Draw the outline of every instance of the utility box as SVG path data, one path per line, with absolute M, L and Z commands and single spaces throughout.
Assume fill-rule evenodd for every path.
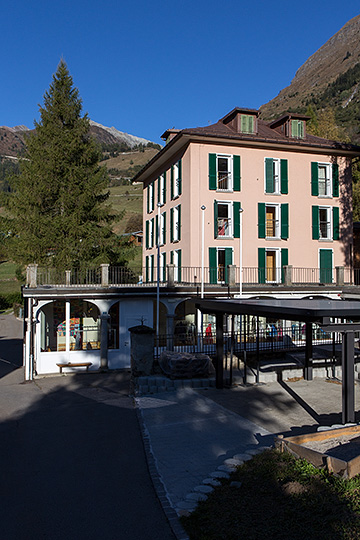
M 143 376 L 149 375 L 152 373 L 154 358 L 154 336 L 155 332 L 154 329 L 144 325 L 140 325 L 129 328 L 131 347 L 131 368 L 133 376 Z

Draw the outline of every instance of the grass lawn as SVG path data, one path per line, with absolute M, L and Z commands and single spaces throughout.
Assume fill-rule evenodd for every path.
M 109 188 L 110 192 L 109 201 L 115 214 L 119 214 L 125 209 L 125 214 L 122 220 L 115 224 L 114 229 L 117 234 L 122 234 L 125 230 L 128 221 L 131 216 L 135 214 L 142 216 L 142 208 L 143 190 L 142 185 L 129 185 L 125 186 L 117 186 Z
M 191 540 L 350 540 L 360 540 L 360 475 L 350 480 L 343 480 L 316 468 L 303 460 L 297 460 L 288 454 L 271 450 L 263 453 L 246 462 L 231 475 L 230 479 L 222 480 L 221 486 L 215 488 L 206 501 L 200 502 L 196 510 L 188 516 L 180 519 Z M 231 486 L 232 481 L 241 482 L 241 487 Z
M 0 295 L 4 295 L 21 291 L 21 286 L 20 282 L 16 279 L 15 272 L 16 268 L 16 264 L 8 261 L 0 262 Z

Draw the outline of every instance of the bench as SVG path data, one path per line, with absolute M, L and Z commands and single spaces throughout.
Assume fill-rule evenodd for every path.
M 75 363 L 70 362 L 66 363 L 59 363 L 55 364 L 60 368 L 60 373 L 62 373 L 63 368 L 84 367 L 86 367 L 86 372 L 92 364 L 92 362 L 83 362 Z

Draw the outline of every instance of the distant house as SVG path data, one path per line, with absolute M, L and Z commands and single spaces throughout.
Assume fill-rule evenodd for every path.
M 137 246 L 141 246 L 143 243 L 143 231 L 136 231 L 134 232 L 126 233 L 122 236 L 128 237 L 129 238 L 129 242 Z

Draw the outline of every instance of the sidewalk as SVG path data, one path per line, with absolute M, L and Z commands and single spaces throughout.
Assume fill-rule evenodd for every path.
M 211 488 L 210 480 L 227 473 L 236 465 L 264 447 L 272 446 L 274 434 L 283 433 L 291 435 L 316 431 L 319 425 L 341 424 L 341 385 L 334 381 L 315 379 L 311 382 L 302 380 L 283 383 L 272 383 L 256 386 L 241 386 L 223 390 L 209 389 L 205 390 L 183 389 L 172 392 L 135 398 L 140 410 L 148 445 L 169 500 L 179 515 L 184 511 L 193 509 Z M 355 387 L 357 403 L 360 403 L 360 385 Z M 359 411 L 356 422 L 360 421 Z

